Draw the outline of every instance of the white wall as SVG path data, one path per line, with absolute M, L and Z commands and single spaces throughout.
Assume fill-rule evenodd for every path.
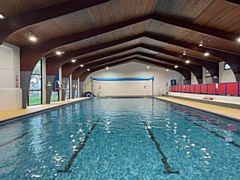
M 198 82 L 196 77 L 191 71 L 191 84 L 198 84 Z
M 223 68 L 225 62 L 221 62 L 220 64 L 219 62 L 219 83 L 230 82 L 236 82 L 236 79 L 234 74 L 232 70 L 231 69 L 227 70 L 224 70 L 224 66 Z
M 20 87 L 20 48 L 17 47 L 6 43 L 3 43 L 0 47 L 0 111 L 7 110 L 20 109 L 22 105 L 22 93 Z
M 160 68 L 152 66 L 147 70 L 147 65 L 135 62 L 129 62 L 131 63 L 124 64 L 117 66 L 112 67 L 108 70 L 104 69 L 96 72 L 91 73 L 84 81 L 84 92 L 91 91 L 90 77 L 95 77 L 93 78 L 100 77 L 150 77 L 154 76 L 154 95 L 161 95 L 165 93 L 167 89 L 166 88 L 166 83 L 170 84 L 171 79 L 177 79 L 177 84 L 182 85 L 183 78 L 181 74 L 175 71 L 170 70 L 167 72 L 165 68 Z M 101 96 L 117 96 L 152 95 L 152 82 L 150 81 L 97 81 L 93 81 L 93 94 Z

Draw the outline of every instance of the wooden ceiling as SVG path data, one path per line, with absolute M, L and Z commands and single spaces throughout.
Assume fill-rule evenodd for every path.
M 20 71 L 32 71 L 36 63 L 43 56 L 47 57 L 47 75 L 54 75 L 61 65 L 66 76 L 72 73 L 75 77 L 79 77 L 85 73 L 87 68 L 91 69 L 91 72 L 105 67 L 136 60 L 136 61 L 176 70 L 185 75 L 185 79 L 187 73 L 192 72 L 200 78 L 199 73 L 199 68 L 204 67 L 209 70 L 211 76 L 218 76 L 218 63 L 224 61 L 228 63 L 235 74 L 240 74 L 240 44 L 237 40 L 240 36 L 240 5 L 238 1 L 232 0 L 137 0 L 43 0 L 39 1 L 25 0 L 2 0 L 0 6 L 0 12 L 6 17 L 0 21 L 0 39 L 1 43 L 6 42 L 21 47 Z M 38 38 L 36 42 L 28 41 L 31 34 Z M 55 54 L 57 50 L 65 52 L 60 57 Z M 204 52 L 210 52 L 209 56 L 204 56 Z M 70 62 L 71 59 L 78 59 L 75 63 Z M 179 68 L 174 69 L 174 65 L 179 65 Z M 203 43 L 203 47 L 198 46 L 200 42 Z M 189 64 L 184 63 L 187 60 L 191 60 Z M 80 64 L 85 64 L 83 68 L 79 67 Z M 185 56 L 182 52 L 186 52 Z

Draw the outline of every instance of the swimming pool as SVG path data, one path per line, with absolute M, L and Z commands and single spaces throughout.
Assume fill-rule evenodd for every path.
M 233 180 L 240 179 L 240 123 L 193 109 L 151 98 L 94 98 L 65 106 L 32 116 L 21 118 L 16 121 L 0 125 L 0 179 L 25 179 L 57 179 L 62 180 L 87 179 L 105 179 L 150 179 L 199 179 L 224 179 Z

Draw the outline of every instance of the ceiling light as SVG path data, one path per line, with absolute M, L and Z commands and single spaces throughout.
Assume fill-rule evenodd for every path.
M 31 37 L 30 35 L 29 40 L 35 42 L 37 40 L 36 37 L 32 36 Z
M 166 69 L 166 71 L 169 71 L 169 69 Z
M 73 62 L 73 63 L 77 61 L 76 59 L 72 59 L 71 62 Z
M 202 42 L 201 44 L 200 42 L 199 46 L 203 46 Z
M 183 55 L 186 55 L 186 51 L 185 52 L 184 50 Z
M 5 17 L 1 12 L 0 15 L 0 19 L 5 19 Z
M 191 62 L 188 60 L 186 60 L 187 65 L 189 63 Z
M 87 69 L 87 71 L 90 71 L 90 69 Z
M 61 52 L 59 51 L 56 52 L 57 55 L 61 55 Z
M 178 66 L 176 65 L 173 67 L 178 68 Z
M 109 68 L 110 67 L 106 67 L 107 71 Z
M 147 66 L 147 70 L 148 69 L 151 67 Z
M 205 55 L 203 56 L 209 56 L 209 53 L 207 52 L 203 54 Z
M 236 40 L 239 42 L 240 42 L 240 37 Z
M 81 63 L 80 67 L 84 67 L 83 63 L 82 65 Z

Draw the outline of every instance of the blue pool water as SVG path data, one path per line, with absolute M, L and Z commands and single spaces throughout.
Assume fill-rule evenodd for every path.
M 240 123 L 182 106 L 150 98 L 121 98 L 99 99 L 95 98 L 65 106 L 32 116 L 22 118 L 12 122 L 0 125 L 0 179 L 9 180 L 46 179 L 73 180 L 77 179 L 90 180 L 106 180 L 125 179 L 138 180 L 173 179 L 189 180 L 193 179 L 202 180 L 216 179 L 221 180 L 233 180 L 240 179 Z

